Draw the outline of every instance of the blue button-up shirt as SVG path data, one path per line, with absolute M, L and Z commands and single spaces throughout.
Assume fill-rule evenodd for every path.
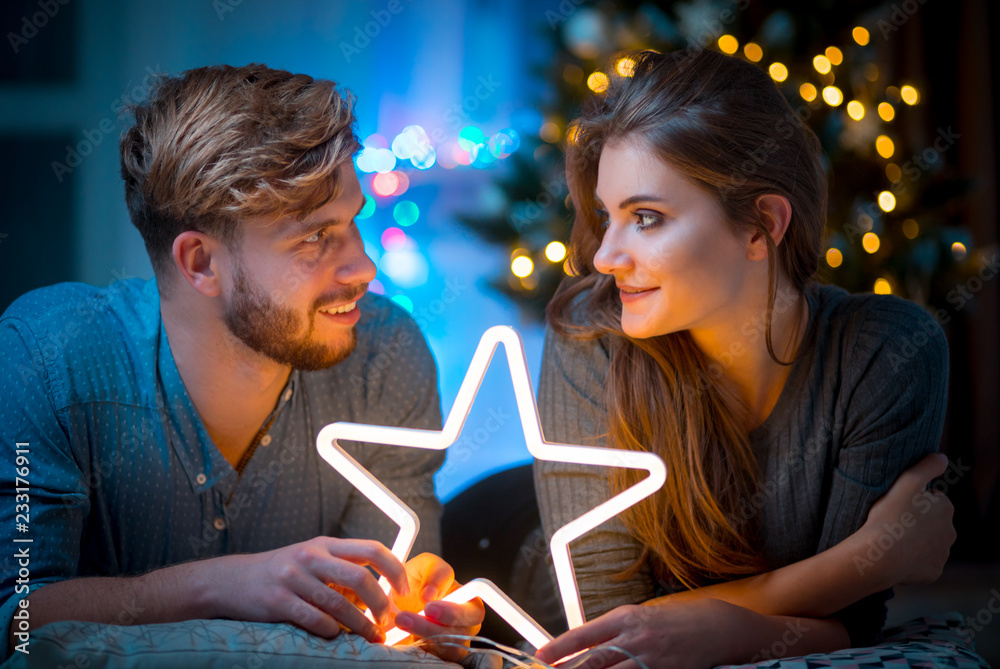
M 393 302 L 369 293 L 359 302 L 358 347 L 345 361 L 325 371 L 293 371 L 242 474 L 216 448 L 189 396 L 174 361 L 162 322 L 156 281 L 127 280 L 102 289 L 80 284 L 62 284 L 30 292 L 13 303 L 0 319 L 0 531 L 3 570 L 0 591 L 3 659 L 9 655 L 6 630 L 20 601 L 30 589 L 77 576 L 137 574 L 179 562 L 228 554 L 266 551 L 322 535 L 377 539 L 390 545 L 399 528 L 332 469 L 316 452 L 315 437 L 324 426 L 337 420 L 438 430 L 442 427 L 435 361 L 413 319 Z M 439 504 L 433 492 L 433 476 L 443 460 L 443 452 L 348 442 L 344 448 L 421 516 L 421 531 L 413 552 L 439 551 Z M 27 578 L 17 556 L 28 554 Z

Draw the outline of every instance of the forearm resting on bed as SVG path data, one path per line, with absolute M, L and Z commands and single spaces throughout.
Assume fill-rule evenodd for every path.
M 855 563 L 855 557 L 863 554 L 868 547 L 864 533 L 859 531 L 827 550 L 803 560 L 765 573 L 732 581 L 679 592 L 650 600 L 644 604 L 653 604 L 664 601 L 688 601 L 704 598 L 719 599 L 770 616 L 798 616 L 810 618 L 825 618 L 869 595 L 891 587 L 894 583 L 891 574 L 886 573 L 889 565 L 877 562 L 869 569 L 859 570 Z

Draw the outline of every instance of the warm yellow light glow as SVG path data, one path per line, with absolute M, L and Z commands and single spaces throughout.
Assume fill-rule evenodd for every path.
M 878 114 L 885 122 L 892 121 L 895 115 L 895 111 L 892 105 L 887 102 L 883 102 L 878 105 Z
M 876 140 L 876 150 L 880 156 L 887 159 L 892 157 L 894 153 L 894 143 L 887 135 L 879 135 Z
M 892 293 L 891 289 L 891 285 L 887 279 L 880 278 L 875 281 L 874 288 L 874 293 L 884 295 L 888 295 Z
M 602 93 L 607 89 L 609 81 L 607 75 L 599 71 L 595 71 L 588 76 L 587 83 L 588 87 L 593 91 L 597 93 Z
M 616 70 L 621 77 L 631 77 L 633 74 L 635 69 L 636 63 L 634 59 L 630 57 L 623 57 L 616 62 Z
M 862 239 L 862 245 L 865 251 L 873 255 L 880 248 L 880 241 L 878 235 L 872 232 L 867 232 Z
M 550 261 L 554 263 L 562 261 L 566 256 L 566 249 L 565 245 L 558 241 L 552 241 L 546 246 L 545 251 L 546 258 Z
M 905 85 L 900 88 L 900 96 L 905 103 L 911 106 L 917 104 L 919 97 L 917 90 L 913 86 Z
M 885 172 L 887 177 L 891 182 L 895 183 L 901 180 L 902 176 L 902 172 L 900 167 L 894 163 L 889 163 L 886 165 Z
M 755 43 L 749 41 L 744 47 L 744 54 L 751 62 L 759 62 L 763 56 L 763 52 L 761 47 Z
M 857 26 L 852 30 L 852 35 L 856 43 L 862 46 L 864 46 L 868 44 L 870 37 L 868 30 L 861 26 Z
M 919 233 L 919 225 L 915 219 L 910 218 L 903 221 L 902 228 L 904 236 L 911 240 L 916 238 Z
M 817 93 L 816 87 L 810 83 L 803 83 L 799 89 L 800 96 L 806 101 L 810 102 L 816 99 Z
M 561 135 L 560 129 L 558 124 L 552 121 L 547 121 L 540 127 L 539 134 L 540 138 L 549 143 L 554 143 L 558 141 Z
M 843 55 L 840 49 L 834 46 L 830 46 L 825 51 L 826 57 L 832 65 L 837 66 L 843 62 Z
M 896 205 L 896 200 L 894 195 L 889 191 L 881 191 L 878 196 L 878 202 L 879 206 L 883 211 L 888 212 L 892 211 Z
M 830 105 L 835 107 L 841 104 L 843 100 L 843 95 L 839 88 L 835 86 L 827 86 L 823 88 L 822 95 L 825 102 Z
M 568 257 L 564 262 L 562 267 L 564 272 L 567 276 L 577 276 L 574 270 L 571 262 Z
M 865 110 L 863 104 L 857 100 L 853 100 L 847 104 L 846 110 L 849 116 L 854 120 L 859 121 L 865 116 Z
M 957 260 L 962 260 L 966 257 L 967 253 L 967 249 L 965 245 L 960 242 L 954 242 L 951 246 L 951 250 L 954 258 Z
M 739 47 L 738 41 L 734 36 L 726 34 L 721 36 L 718 41 L 718 45 L 721 51 L 730 55 L 735 54 Z
M 831 70 L 831 62 L 825 55 L 818 55 L 814 57 L 813 62 L 814 67 L 820 74 L 828 74 Z
M 788 75 L 788 71 L 785 65 L 779 62 L 775 62 L 770 65 L 769 70 L 769 74 L 775 81 L 780 82 L 785 81 Z
M 832 268 L 839 267 L 843 261 L 843 256 L 840 250 L 836 248 L 829 248 L 826 253 L 826 263 Z
M 521 278 L 526 277 L 531 274 L 534 268 L 532 260 L 526 256 L 518 256 L 511 262 L 511 270 L 514 275 Z
M 567 132 L 567 141 L 572 144 L 576 143 L 579 137 L 581 131 L 579 125 L 571 125 Z

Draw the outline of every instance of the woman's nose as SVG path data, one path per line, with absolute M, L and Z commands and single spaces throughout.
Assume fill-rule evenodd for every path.
M 611 274 L 619 270 L 626 268 L 631 265 L 632 261 L 631 255 L 623 238 L 625 230 L 609 227 L 606 231 L 600 247 L 594 256 L 594 267 L 603 274 Z

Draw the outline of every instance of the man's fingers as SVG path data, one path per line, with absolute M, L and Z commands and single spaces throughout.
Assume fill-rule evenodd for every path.
M 369 608 L 382 625 L 387 624 L 390 611 L 390 601 L 370 572 L 364 567 L 354 563 L 339 559 L 317 566 L 320 573 L 315 575 L 325 583 L 333 583 L 340 587 L 332 591 L 344 596 L 347 601 L 353 605 L 352 598 L 340 592 L 340 588 L 348 589 Z
M 409 595 L 409 585 L 405 566 L 380 542 L 370 540 L 340 539 L 326 537 L 327 543 L 327 549 L 331 555 L 359 564 L 372 566 L 379 574 L 386 577 L 396 592 L 404 596 Z
M 334 623 L 339 623 L 373 643 L 380 643 L 385 640 L 384 633 L 353 604 L 341 594 L 318 579 L 304 577 L 293 584 L 293 590 L 301 599 L 300 604 L 295 607 L 306 620 L 302 626 L 311 631 L 313 627 L 329 628 L 329 622 L 316 616 L 310 609 L 332 619 Z
M 610 613 L 599 618 L 567 632 L 561 635 L 541 648 L 536 653 L 536 657 L 550 663 L 566 656 L 605 642 L 617 636 L 621 626 L 621 622 L 617 616 L 611 617 Z

